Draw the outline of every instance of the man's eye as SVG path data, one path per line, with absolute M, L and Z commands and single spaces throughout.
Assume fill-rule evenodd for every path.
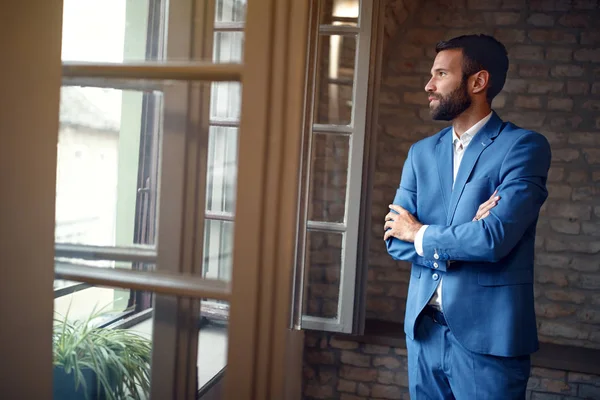
M 440 76 L 446 76 L 447 75 L 446 72 L 441 71 L 437 74 Z

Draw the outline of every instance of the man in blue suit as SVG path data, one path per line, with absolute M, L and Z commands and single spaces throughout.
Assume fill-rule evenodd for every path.
M 405 326 L 411 399 L 457 399 L 461 400 L 524 399 L 530 368 L 530 354 L 538 349 L 533 290 L 534 247 L 536 227 L 540 209 L 547 197 L 546 181 L 551 159 L 550 145 L 543 135 L 501 120 L 491 107 L 492 99 L 503 89 L 508 68 L 506 47 L 492 37 L 484 35 L 468 35 L 438 43 L 430 79 L 425 88 L 429 98 L 432 119 L 452 121 L 452 126 L 416 143 L 410 148 L 403 170 L 400 184 L 384 226 L 387 250 L 394 259 L 412 262 L 405 318 Z

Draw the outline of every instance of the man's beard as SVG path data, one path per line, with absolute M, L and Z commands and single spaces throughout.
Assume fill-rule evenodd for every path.
M 448 121 L 452 121 L 470 107 L 472 102 L 468 94 L 467 85 L 466 80 L 463 80 L 459 86 L 449 94 L 446 96 L 439 96 L 435 94 L 432 94 L 439 102 L 438 106 L 430 109 L 430 113 L 433 120 Z

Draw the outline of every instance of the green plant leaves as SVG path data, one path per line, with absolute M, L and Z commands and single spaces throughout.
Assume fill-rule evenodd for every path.
M 97 376 L 97 394 L 105 393 L 106 399 L 142 399 L 148 396 L 150 388 L 150 374 L 151 352 L 152 348 L 150 340 L 125 329 L 102 328 L 94 326 L 92 321 L 102 314 L 94 310 L 86 320 L 80 321 L 70 321 L 67 317 L 55 318 L 53 334 L 53 362 L 55 366 L 64 368 L 66 374 L 73 374 L 76 388 L 80 386 L 87 387 L 82 370 L 91 369 Z

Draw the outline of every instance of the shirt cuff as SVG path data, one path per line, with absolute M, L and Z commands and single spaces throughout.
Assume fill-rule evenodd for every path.
M 423 243 L 424 234 L 429 225 L 423 225 L 418 231 L 415 237 L 414 246 L 416 251 L 419 256 L 424 256 Z

